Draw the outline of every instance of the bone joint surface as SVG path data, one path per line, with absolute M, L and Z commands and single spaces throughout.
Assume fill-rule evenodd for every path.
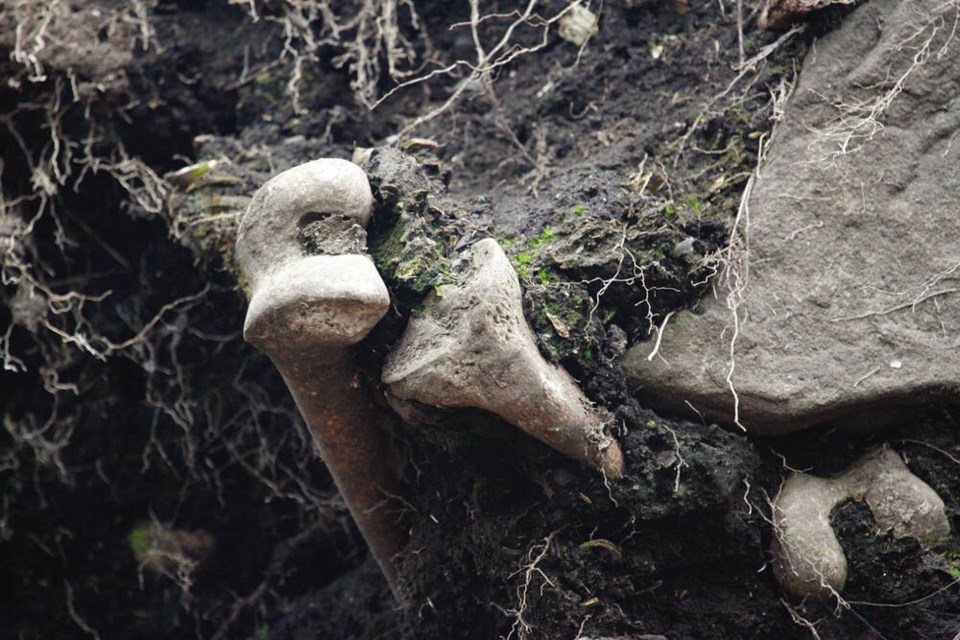
M 400 495 L 400 472 L 388 462 L 395 457 L 390 442 L 391 418 L 377 407 L 353 360 L 351 346 L 362 340 L 384 315 L 390 304 L 389 292 L 370 258 L 360 253 L 366 246 L 365 227 L 371 215 L 373 199 L 367 178 L 360 168 L 344 160 L 321 159 L 297 166 L 272 178 L 257 191 L 241 220 L 236 249 L 238 261 L 252 289 L 243 336 L 269 357 L 282 375 L 312 433 L 320 453 L 361 532 L 396 594 L 397 577 L 393 559 L 403 539 L 395 518 L 383 508 L 389 496 Z
M 773 503 L 773 522 L 775 538 L 773 543 L 774 573 L 781 586 L 793 596 L 824 599 L 843 590 L 847 577 L 847 560 L 830 523 L 830 511 L 844 500 L 854 497 L 863 497 L 881 530 L 891 530 L 896 537 L 914 537 L 925 543 L 949 536 L 950 529 L 943 502 L 932 488 L 910 472 L 898 454 L 884 446 L 865 455 L 839 477 L 828 479 L 795 472 L 784 484 Z
M 568 457 L 583 461 L 613 478 L 623 477 L 623 455 L 616 441 L 604 432 L 607 413 L 591 405 L 568 372 L 547 362 L 539 352 L 533 334 L 523 315 L 521 290 L 516 273 L 495 239 L 477 241 L 465 254 L 467 266 L 456 284 L 443 285 L 427 299 L 423 313 L 412 317 L 398 345 L 388 355 L 382 378 L 396 397 L 444 408 L 473 407 L 491 412 Z

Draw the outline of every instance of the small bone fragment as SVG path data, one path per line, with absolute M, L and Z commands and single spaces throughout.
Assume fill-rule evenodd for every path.
M 425 312 L 412 318 L 397 347 L 388 355 L 382 378 L 396 397 L 439 407 L 477 407 L 495 414 L 567 456 L 586 462 L 612 478 L 623 477 L 623 455 L 617 443 L 604 432 L 605 412 L 592 406 L 566 371 L 545 361 L 523 316 L 520 285 L 512 266 L 495 240 L 485 238 L 466 251 L 469 268 L 459 284 L 442 286 L 427 299 Z
M 891 530 L 896 537 L 914 537 L 925 543 L 949 536 L 949 526 L 943 502 L 931 487 L 911 473 L 898 454 L 885 447 L 868 453 L 837 478 L 825 479 L 801 473 L 793 473 L 783 486 L 773 503 L 774 542 L 772 552 L 774 559 L 774 574 L 783 588 L 794 596 L 824 599 L 843 590 L 847 576 L 847 561 L 830 523 L 830 512 L 838 503 L 855 496 L 862 496 L 871 510 L 878 525 L 885 530 Z
M 390 463 L 393 453 L 390 442 L 391 418 L 374 405 L 372 396 L 357 371 L 350 348 L 365 337 L 389 308 L 389 294 L 372 261 L 365 255 L 307 255 L 309 249 L 321 247 L 334 253 L 354 248 L 357 238 L 339 235 L 346 224 L 364 228 L 371 214 L 373 199 L 365 174 L 357 166 L 343 160 L 323 159 L 306 163 L 279 174 L 260 188 L 242 218 L 237 241 L 237 258 L 252 289 L 244 330 L 245 339 L 269 356 L 284 378 L 353 517 L 395 593 L 396 571 L 392 559 L 401 546 L 402 534 L 394 518 L 382 508 L 389 495 L 399 495 L 400 475 Z M 314 239 L 305 239 L 305 228 L 309 227 Z

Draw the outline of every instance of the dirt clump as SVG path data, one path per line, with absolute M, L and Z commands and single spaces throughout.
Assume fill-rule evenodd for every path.
M 890 637 L 946 636 L 959 611 L 951 584 L 957 556 L 953 539 L 929 550 L 874 535 L 866 514 L 837 510 L 837 531 L 850 562 L 849 609 L 785 602 L 769 570 L 769 507 L 787 465 L 836 472 L 881 436 L 897 442 L 911 469 L 943 497 L 957 531 L 956 417 L 942 406 L 910 429 L 853 438 L 819 431 L 789 440 L 758 441 L 704 422 L 659 416 L 634 400 L 615 359 L 628 347 L 645 340 L 652 352 L 666 314 L 696 305 L 715 266 L 710 257 L 727 243 L 742 192 L 808 43 L 830 22 L 783 34 L 760 33 L 747 4 L 739 21 L 731 3 L 628 1 L 594 5 L 599 29 L 582 50 L 558 36 L 555 18 L 570 5 L 556 0 L 536 3 L 540 19 L 517 20 L 505 3 L 481 2 L 476 34 L 493 67 L 479 73 L 473 36 L 468 5 L 431 0 L 379 4 L 399 9 L 379 22 L 352 2 L 103 2 L 99 18 L 83 2 L 13 3 L 18 7 L 54 7 L 49 34 L 99 34 L 87 46 L 117 49 L 85 65 L 74 59 L 82 42 L 36 51 L 47 79 L 16 57 L 5 25 L 0 40 L 0 101 L 2 286 L 0 290 L 0 504 L 1 626 L 10 636 L 57 639 L 88 635 L 149 638 L 559 638 L 661 635 L 671 638 L 810 637 L 807 619 L 826 637 L 857 637 L 874 627 Z M 391 293 L 391 309 L 355 353 L 360 374 L 377 389 L 385 356 L 460 251 L 487 236 L 501 243 L 520 278 L 526 315 L 543 356 L 568 370 L 589 400 L 608 411 L 626 462 L 626 479 L 614 483 L 480 411 L 463 409 L 429 429 L 400 426 L 411 493 L 402 518 L 412 540 L 396 559 L 411 606 L 398 610 L 337 493 L 278 374 L 240 338 L 247 299 L 230 251 L 246 199 L 273 174 L 318 157 L 348 158 L 375 146 L 364 163 L 376 199 L 368 236 L 370 252 Z M 136 553 L 145 521 L 172 531 L 207 532 L 217 549 L 197 572 L 140 573 Z M 455 67 L 398 91 L 372 111 L 367 107 L 427 63 L 423 70 Z M 114 17 L 125 38 L 99 38 L 102 21 Z M 2 11 L 31 30 L 42 24 Z M 454 97 L 447 110 L 419 121 Z

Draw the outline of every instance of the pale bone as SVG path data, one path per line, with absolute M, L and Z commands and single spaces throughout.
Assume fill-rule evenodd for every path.
M 343 160 L 321 159 L 298 166 L 276 176 L 258 190 L 242 218 L 237 241 L 237 258 L 252 289 L 244 329 L 245 339 L 267 354 L 281 373 L 313 435 L 321 455 L 369 547 L 396 594 L 397 576 L 393 558 L 401 546 L 402 535 L 395 518 L 382 508 L 388 496 L 400 494 L 400 472 L 390 463 L 394 456 L 389 436 L 392 418 L 377 408 L 355 365 L 350 347 L 364 338 L 389 309 L 389 293 L 371 260 L 365 255 L 306 255 L 300 236 L 305 224 L 337 219 L 330 224 L 341 230 L 345 221 L 364 227 L 371 216 L 373 199 L 366 176 L 359 167 Z
M 400 341 L 387 358 L 382 377 L 392 393 L 402 399 L 445 408 L 474 407 L 491 412 L 567 456 L 585 462 L 614 478 L 622 478 L 624 461 L 621 449 L 604 429 L 608 414 L 590 404 L 567 371 L 545 361 L 537 349 L 535 339 L 523 316 L 519 283 L 515 271 L 495 240 L 485 238 L 466 251 L 467 271 L 457 285 L 444 285 L 427 299 L 425 311 L 412 318 Z
M 775 577 L 785 590 L 794 596 L 824 599 L 843 590 L 847 576 L 847 561 L 830 523 L 830 513 L 834 507 L 848 498 L 863 497 L 881 530 L 892 530 L 895 537 L 914 537 L 925 543 L 949 536 L 949 526 L 943 502 L 933 489 L 910 472 L 898 454 L 885 447 L 868 453 L 837 478 L 825 479 L 801 473 L 793 473 L 783 486 L 773 502 L 773 523 L 775 536 L 772 550 Z

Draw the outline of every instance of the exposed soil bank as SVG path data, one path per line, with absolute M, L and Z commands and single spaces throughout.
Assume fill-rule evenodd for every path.
M 358 67 L 355 23 L 333 40 L 330 22 L 308 1 L 297 21 L 286 3 L 162 2 L 0 3 L 0 106 L 2 287 L 0 405 L 5 428 L 0 435 L 0 638 L 233 638 L 591 638 L 661 634 L 669 638 L 810 638 L 863 638 L 950 638 L 960 624 L 957 539 L 932 549 L 877 533 L 869 512 L 854 501 L 838 507 L 833 518 L 851 565 L 844 606 L 785 601 L 769 570 L 769 503 L 787 466 L 836 473 L 873 443 L 889 441 L 947 503 L 952 529 L 958 531 L 957 417 L 949 407 L 931 407 L 911 424 L 867 436 L 815 431 L 771 441 L 651 413 L 632 399 L 614 360 L 629 345 L 653 338 L 667 312 L 695 305 L 715 264 L 703 258 L 726 244 L 746 179 L 807 45 L 842 16 L 833 13 L 772 46 L 782 35 L 758 32 L 748 5 L 738 33 L 736 6 L 719 2 L 607 2 L 600 10 L 599 31 L 582 51 L 548 29 L 544 47 L 497 67 L 491 95 L 481 83 L 465 88 L 454 108 L 413 130 L 420 143 L 391 137 L 456 93 L 467 67 L 399 92 L 371 112 L 363 103 L 392 88 L 385 49 Z M 369 173 L 378 201 L 370 236 L 372 252 L 393 296 L 394 310 L 363 346 L 362 365 L 376 385 L 383 358 L 451 255 L 482 236 L 498 238 L 522 278 L 526 313 L 544 356 L 566 367 L 591 399 L 611 411 L 627 461 L 627 478 L 612 484 L 485 414 L 459 411 L 436 429 L 406 429 L 413 492 L 404 521 L 412 536 L 400 564 L 411 607 L 398 610 L 337 497 L 277 372 L 239 337 L 246 302 L 231 259 L 236 216 L 259 183 L 280 170 L 318 156 L 351 157 L 355 148 L 393 144 L 408 153 L 374 155 Z M 439 66 L 475 55 L 469 29 L 448 27 L 470 17 L 467 5 L 436 1 L 396 7 L 403 50 Z M 482 22 L 479 37 L 491 51 L 510 19 Z M 513 42 L 536 48 L 543 42 L 541 23 L 516 29 Z M 217 160 L 201 177 L 164 176 L 194 161 Z M 154 571 L 143 560 L 173 538 L 181 542 Z M 538 14 L 555 17 L 567 4 L 544 1 Z M 337 16 L 353 15 L 357 3 L 330 2 Z M 481 6 L 482 14 L 513 10 L 502 3 Z

